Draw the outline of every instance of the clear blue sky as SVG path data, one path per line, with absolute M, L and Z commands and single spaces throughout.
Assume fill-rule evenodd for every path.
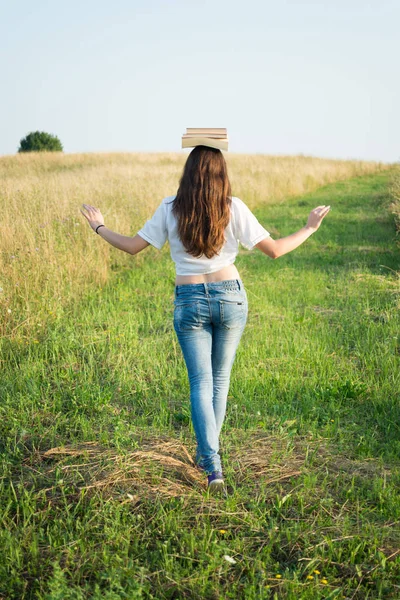
M 400 82 L 398 61 L 400 56 L 400 0 L 280 0 L 9 0 L 0 0 L 0 154 L 15 154 L 21 138 L 31 131 L 44 130 L 59 136 L 66 152 L 121 151 L 181 151 L 181 135 L 187 127 L 227 127 L 230 141 L 229 151 L 274 154 L 304 154 L 324 157 L 368 159 L 392 162 L 400 160 Z

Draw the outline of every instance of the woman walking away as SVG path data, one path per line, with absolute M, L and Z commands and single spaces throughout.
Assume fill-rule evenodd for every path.
M 275 259 L 295 249 L 318 229 L 330 206 L 318 206 L 310 212 L 306 225 L 289 236 L 274 240 L 241 199 L 232 195 L 225 159 L 221 150 L 199 144 L 188 155 L 176 195 L 164 198 L 153 215 L 134 237 L 123 236 L 107 228 L 100 210 L 88 204 L 82 204 L 86 212 L 81 211 L 93 229 L 111 245 L 133 255 L 137 254 L 150 244 L 160 250 L 168 238 L 172 258 L 176 267 L 174 310 L 173 324 L 186 364 L 190 388 L 191 415 L 197 443 L 196 463 L 208 477 L 208 489 L 212 492 L 225 491 L 219 447 L 219 437 L 224 420 L 232 366 L 248 316 L 248 301 L 246 291 L 235 264 L 239 241 L 250 251 L 255 247 L 268 256 Z

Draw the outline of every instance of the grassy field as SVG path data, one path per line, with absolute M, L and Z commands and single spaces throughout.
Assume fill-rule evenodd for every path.
M 88 224 L 79 210 L 83 202 L 99 206 L 104 214 L 108 227 L 125 235 L 134 235 L 151 216 L 163 197 L 176 193 L 186 154 L 182 153 L 137 154 L 89 154 L 29 153 L 0 158 L 0 331 L 0 335 L 15 337 L 27 336 L 42 321 L 47 310 L 56 311 L 64 301 L 78 301 L 87 290 L 106 283 L 115 268 L 132 266 L 132 257 L 100 241 L 94 232 L 88 230 Z M 234 194 L 240 197 L 252 208 L 260 204 L 280 202 L 291 196 L 315 190 L 322 185 L 355 176 L 389 169 L 391 165 L 375 162 L 330 160 L 299 156 L 278 157 L 259 155 L 238 155 L 225 153 Z M 142 259 L 138 256 L 134 264 L 139 265 Z
M 193 467 L 194 435 L 190 419 L 189 388 L 182 354 L 173 329 L 174 268 L 167 243 L 160 253 L 151 246 L 134 258 L 109 247 L 87 227 L 75 237 L 95 250 L 83 267 L 105 277 L 83 287 L 85 293 L 68 295 L 70 278 L 60 279 L 63 296 L 51 303 L 47 287 L 41 297 L 31 269 L 18 283 L 31 293 L 28 313 L 15 316 L 4 324 L 0 345 L 0 426 L 2 473 L 0 492 L 2 526 L 0 532 L 0 597 L 6 599 L 213 599 L 395 599 L 400 597 L 400 439 L 399 244 L 388 194 L 393 170 L 377 167 L 375 172 L 327 184 L 301 195 L 293 192 L 264 204 L 252 204 L 256 216 L 276 238 L 288 235 L 305 224 L 309 210 L 323 203 L 333 207 L 319 229 L 297 250 L 274 261 L 257 251 L 240 251 L 236 263 L 249 295 L 249 318 L 233 367 L 227 413 L 221 437 L 221 453 L 229 494 L 228 498 L 207 497 L 205 477 Z M 2 306 L 25 306 L 22 296 L 8 294 Z M 71 274 L 62 262 L 60 272 Z

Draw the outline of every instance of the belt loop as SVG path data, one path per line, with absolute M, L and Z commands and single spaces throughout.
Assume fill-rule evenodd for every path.
M 239 279 L 235 280 L 237 281 L 239 289 L 239 292 L 241 290 L 241 286 L 240 281 Z

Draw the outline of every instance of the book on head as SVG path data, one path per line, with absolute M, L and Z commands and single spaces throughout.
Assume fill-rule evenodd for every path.
M 188 148 L 202 145 L 222 150 L 228 150 L 228 137 L 226 128 L 187 128 L 186 132 L 182 136 L 182 148 Z
M 183 133 L 182 138 L 187 138 L 187 139 L 195 137 L 202 137 L 218 139 L 227 139 L 227 138 L 226 134 L 216 134 L 212 133 L 208 134 L 204 133 L 192 133 L 194 134 L 188 133 L 190 134 L 184 134 Z
M 227 129 L 225 128 L 187 128 L 187 134 L 197 134 L 201 133 L 210 134 L 214 134 L 212 133 L 218 134 L 227 135 Z

